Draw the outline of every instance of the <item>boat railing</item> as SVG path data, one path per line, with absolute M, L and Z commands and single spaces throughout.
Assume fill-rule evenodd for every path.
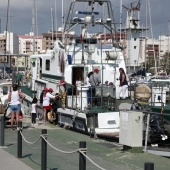
M 74 90 L 72 87 L 72 95 L 67 95 L 67 102 L 66 107 L 75 109 L 79 109 L 83 112 L 104 112 L 108 111 L 115 110 L 116 106 L 115 105 L 116 93 L 115 86 L 111 85 L 113 86 L 100 85 L 102 86 L 89 87 L 87 86 L 78 86 L 76 87 L 76 91 L 74 94 Z
M 128 91 L 129 92 L 129 96 L 131 99 L 138 100 L 138 101 L 141 100 L 143 102 L 151 104 L 149 105 L 157 106 L 161 106 L 161 102 L 162 103 L 166 104 L 170 102 L 170 82 L 152 82 L 148 83 L 135 83 L 131 85 L 130 83 Z M 139 91 L 139 86 L 141 86 L 141 88 Z

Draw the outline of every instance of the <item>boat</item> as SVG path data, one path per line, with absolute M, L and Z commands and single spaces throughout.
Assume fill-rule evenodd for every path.
M 29 109 L 33 95 L 36 95 L 38 99 L 44 87 L 53 88 L 54 93 L 60 92 L 59 83 L 60 85 L 60 80 L 64 80 L 66 83 L 71 84 L 71 94 L 67 93 L 66 107 L 58 109 L 58 122 L 59 124 L 87 134 L 92 133 L 98 135 L 103 135 L 118 136 L 119 130 L 119 112 L 116 107 L 115 101 L 119 94 L 119 82 L 115 79 L 119 78 L 119 68 L 122 68 L 126 71 L 125 63 L 121 48 L 114 38 L 116 31 L 114 23 L 114 17 L 111 2 L 107 0 L 100 1 L 96 0 L 75 0 L 71 2 L 70 6 L 63 30 L 63 42 L 57 40 L 54 44 L 53 50 L 49 50 L 44 54 L 30 55 L 31 69 L 30 84 L 29 88 L 25 86 L 21 87 L 21 91 L 27 93 L 29 91 L 31 95 L 27 95 L 23 104 L 25 108 Z M 85 83 L 86 76 L 90 71 L 94 71 L 95 68 L 97 68 L 102 81 L 100 86 L 96 87 L 96 97 L 98 102 L 93 106 L 88 106 L 87 99 L 87 91 L 89 88 Z M 96 35 L 88 32 L 90 31 L 89 27 L 95 28 L 99 26 L 105 27 L 110 34 L 110 44 L 104 44 L 100 43 Z M 75 38 L 69 45 L 67 42 L 67 37 L 71 29 L 81 24 L 81 32 L 79 36 L 75 36 Z M 95 6 L 99 6 L 102 10 L 104 4 L 107 8 L 108 18 L 100 19 L 98 17 L 99 12 L 94 10 L 100 10 Z M 88 11 L 79 11 L 79 9 L 74 9 L 78 3 L 88 7 Z M 81 86 L 76 86 L 76 80 L 81 80 Z M 81 17 L 73 17 L 75 14 Z M 108 85 L 110 81 L 112 85 Z

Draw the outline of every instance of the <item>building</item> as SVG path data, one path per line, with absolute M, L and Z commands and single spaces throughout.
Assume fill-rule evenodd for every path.
M 159 39 L 160 53 L 160 57 L 162 57 L 166 52 L 170 52 L 170 36 L 168 35 L 166 36 L 164 35 L 160 36 L 159 35 Z
M 19 53 L 22 54 L 26 53 L 27 54 L 37 54 L 41 53 L 42 49 L 42 36 L 34 36 L 34 35 L 31 31 L 31 33 L 23 35 L 18 35 L 19 39 Z
M 10 61 L 12 60 L 10 54 L 12 55 L 13 54 L 18 54 L 19 52 L 19 40 L 17 34 L 12 32 L 8 32 L 4 31 L 6 32 L 0 34 L 0 51 L 1 55 L 0 60 L 0 65 L 1 69 L 3 67 L 9 66 L 9 67 L 11 66 L 11 62 Z M 5 55 L 9 54 L 9 56 L 3 56 L 3 54 Z
M 19 40 L 17 34 L 16 34 L 12 32 L 3 32 L 5 33 L 1 33 L 0 36 L 0 50 L 1 52 L 5 52 L 5 51 L 11 54 L 18 54 L 19 52 Z M 7 40 L 6 38 L 7 35 Z
M 63 35 L 61 31 L 56 31 L 58 32 L 54 32 L 52 35 L 52 32 L 44 33 L 42 35 L 43 39 L 42 37 L 42 50 L 44 51 L 49 50 L 51 49 L 52 51 L 53 47 L 53 41 L 60 40 L 62 40 L 62 37 Z M 73 39 L 77 36 L 74 34 L 68 34 L 64 36 L 67 37 L 67 42 L 65 43 L 70 44 L 71 44 Z

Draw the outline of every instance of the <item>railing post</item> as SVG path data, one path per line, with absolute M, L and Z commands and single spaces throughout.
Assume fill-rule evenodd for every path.
M 148 140 L 148 135 L 149 131 L 150 117 L 150 113 L 148 113 L 147 118 L 146 132 L 145 135 L 145 146 L 144 150 L 146 153 L 147 149 L 147 146 L 148 142 L 147 144 Z
M 18 139 L 17 146 L 17 158 L 22 158 L 22 137 L 20 132 L 22 132 L 22 121 L 19 121 L 18 124 L 18 128 L 17 126 L 18 131 L 17 134 L 18 138 L 16 139 Z
M 79 156 L 79 170 L 86 170 L 86 158 L 80 151 Z M 79 145 L 79 149 L 83 149 L 86 148 L 86 142 L 84 141 L 80 141 Z M 83 153 L 86 154 L 86 152 Z
M 41 147 L 41 170 L 46 170 L 47 166 L 47 145 L 46 141 L 42 138 Z M 42 129 L 42 135 L 46 134 L 44 135 L 46 135 L 47 133 L 47 129 Z M 47 136 L 46 136 L 43 138 L 47 139 Z
M 144 165 L 144 170 L 154 170 L 154 163 L 148 162 L 147 161 Z
M 0 146 L 4 146 L 4 132 L 5 124 L 5 120 L 4 116 L 1 116 L 1 145 Z

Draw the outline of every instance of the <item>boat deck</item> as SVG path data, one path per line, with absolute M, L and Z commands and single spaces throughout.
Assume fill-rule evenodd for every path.
M 148 153 L 135 153 L 125 152 L 121 150 L 122 146 L 115 142 L 111 140 L 112 141 L 101 139 L 94 139 L 80 133 L 75 132 L 70 130 L 66 130 L 57 126 L 47 123 L 38 122 L 39 126 L 32 127 L 30 122 L 30 118 L 23 118 L 23 134 L 26 139 L 31 142 L 35 141 L 40 135 L 42 129 L 47 129 L 48 135 L 48 141 L 55 147 L 65 151 L 71 151 L 79 148 L 79 141 L 87 141 L 87 155 L 95 162 L 100 166 L 107 170 L 144 170 L 144 162 L 153 162 L 155 165 L 155 170 L 169 170 L 170 163 L 169 159 L 164 157 L 158 156 Z M 79 170 L 79 157 L 78 153 L 70 154 L 66 154 L 58 152 L 48 146 L 47 157 L 47 169 L 56 170 L 68 170 L 66 169 L 75 170 Z M 19 160 L 33 169 L 40 170 L 41 168 L 41 141 L 33 145 L 28 145 L 23 140 L 23 158 Z M 5 131 L 5 144 L 7 148 L 3 149 L 7 152 L 16 157 L 17 153 L 17 130 L 11 131 L 8 127 Z M 94 166 L 91 162 L 87 161 L 87 165 L 86 169 L 93 170 L 97 170 L 98 168 Z M 8 164 L 9 161 L 7 157 L 4 161 Z

